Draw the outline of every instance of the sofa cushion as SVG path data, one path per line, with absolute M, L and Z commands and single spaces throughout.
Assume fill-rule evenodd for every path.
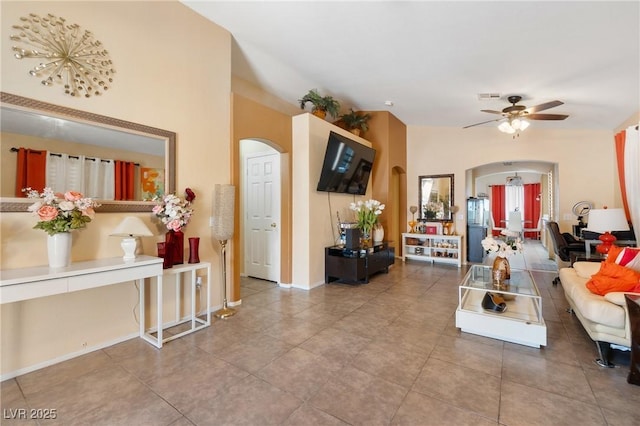
M 638 272 L 615 263 L 606 262 L 602 262 L 599 272 L 592 276 L 587 283 L 586 286 L 592 293 L 603 296 L 608 293 L 617 291 L 620 292 L 640 290 L 640 272 Z
M 625 294 L 631 294 L 636 295 L 640 297 L 640 293 L 630 292 L 611 292 L 604 295 L 605 300 L 620 306 L 625 306 L 626 304 Z
M 600 267 L 600 262 L 576 262 L 572 265 L 579 277 L 587 279 L 587 280 L 591 278 L 591 276 L 595 274 L 599 271 Z
M 604 297 L 593 293 L 587 289 L 586 285 L 587 279 L 581 278 L 574 272 L 572 273 L 571 268 L 567 268 L 562 275 L 562 284 L 567 297 L 573 301 L 574 309 L 580 311 L 580 315 L 592 322 L 615 328 L 625 328 L 625 311 L 622 307 L 610 302 L 606 301 Z
M 616 258 L 615 261 L 616 264 L 632 269 L 635 271 L 640 272 L 640 248 L 635 248 L 625 247 Z

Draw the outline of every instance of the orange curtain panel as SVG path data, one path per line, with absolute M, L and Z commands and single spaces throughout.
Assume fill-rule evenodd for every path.
M 135 164 L 132 162 L 128 162 L 117 160 L 115 162 L 115 200 L 134 200 L 135 176 Z
M 15 195 L 15 197 L 26 197 L 26 194 L 21 189 L 29 187 L 40 192 L 43 190 L 46 184 L 46 151 L 42 150 L 34 150 L 20 147 L 18 150 L 17 159 Z

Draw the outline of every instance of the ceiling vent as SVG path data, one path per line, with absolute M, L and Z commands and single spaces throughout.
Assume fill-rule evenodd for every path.
M 498 93 L 479 93 L 478 95 L 478 99 L 481 100 L 487 100 L 500 99 L 501 97 L 502 96 Z

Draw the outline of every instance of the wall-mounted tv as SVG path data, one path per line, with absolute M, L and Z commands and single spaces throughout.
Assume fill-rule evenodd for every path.
M 322 169 L 317 187 L 317 191 L 344 193 L 360 195 L 365 195 L 376 152 L 374 149 L 332 131 L 329 136 Z

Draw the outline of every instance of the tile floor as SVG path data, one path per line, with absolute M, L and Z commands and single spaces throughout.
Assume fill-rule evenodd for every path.
M 56 409 L 57 418 L 40 424 L 143 425 L 564 425 L 640 425 L 640 387 L 626 384 L 627 366 L 603 370 L 593 363 L 597 350 L 575 318 L 567 313 L 562 289 L 550 285 L 555 275 L 543 251 L 528 243 L 524 256 L 512 263 L 530 267 L 543 294 L 544 315 L 548 329 L 548 346 L 540 350 L 459 332 L 455 325 L 454 314 L 457 302 L 457 286 L 467 268 L 397 261 L 388 274 L 378 274 L 366 285 L 329 284 L 310 291 L 279 288 L 271 283 L 248 278 L 242 282 L 243 302 L 236 316 L 215 322 L 208 328 L 169 343 L 160 351 L 138 338 L 1 383 L 2 424 L 37 424 L 7 419 L 17 408 Z

